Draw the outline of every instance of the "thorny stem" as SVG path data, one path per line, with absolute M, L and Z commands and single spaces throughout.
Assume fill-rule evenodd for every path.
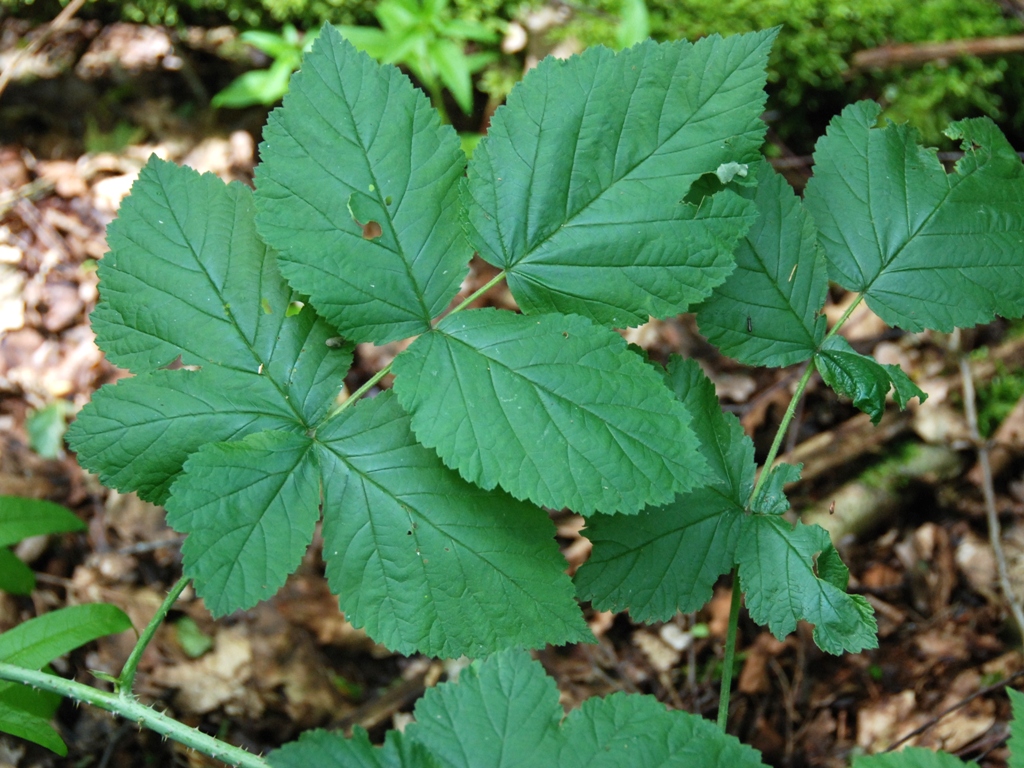
M 720 696 L 717 723 L 724 734 L 727 730 L 727 726 L 736 644 L 741 594 L 741 587 L 738 571 L 735 567 L 732 574 L 733 578 L 732 595 L 721 682 Z
M 191 578 L 183 576 L 172 588 L 140 636 L 126 662 L 116 683 L 116 690 L 121 698 L 131 698 L 133 684 L 138 664 L 146 648 L 173 605 L 190 582 Z
M 81 702 L 85 702 L 125 718 L 222 762 L 243 768 L 270 768 L 269 763 L 261 757 L 196 730 L 131 698 L 103 691 L 84 684 L 39 671 L 26 669 L 12 664 L 0 662 L 0 679 L 32 686 Z

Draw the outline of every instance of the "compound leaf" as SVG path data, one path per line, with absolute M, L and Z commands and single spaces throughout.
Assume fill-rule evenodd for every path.
M 663 704 L 653 697 L 618 692 L 602 699 L 591 698 L 567 717 L 562 729 L 564 744 L 557 765 L 566 768 L 626 768 L 630 766 L 700 766 L 704 768 L 762 768 L 760 757 L 754 749 L 722 733 L 711 721 L 686 713 L 668 711 Z
M 413 438 L 409 418 L 389 392 L 348 410 L 319 431 L 325 482 L 324 554 L 328 579 L 348 619 L 390 648 L 406 654 L 416 650 L 439 656 L 480 655 L 512 645 L 528 647 L 592 639 L 574 598 L 572 585 L 554 540 L 554 527 L 545 512 L 498 491 L 486 492 L 468 484 Z
M 167 502 L 167 522 L 178 531 L 189 534 L 183 546 L 184 570 L 193 580 L 196 591 L 214 616 L 221 616 L 238 609 L 247 608 L 273 595 L 298 565 L 311 540 L 319 517 L 320 473 L 312 441 L 306 436 L 282 432 L 261 432 L 234 442 L 208 444 L 190 457 Z
M 340 734 L 319 729 L 305 731 L 298 740 L 287 744 L 268 755 L 267 762 L 274 768 L 361 768 L 442 768 L 441 764 L 421 745 L 406 738 L 399 731 L 388 731 L 383 747 L 377 747 L 372 744 L 365 729 L 355 725 L 351 739 Z
M 130 368 L 139 375 L 99 390 L 68 431 L 68 441 L 85 468 L 97 473 L 105 484 L 162 504 L 187 457 L 207 443 L 229 440 L 270 429 L 304 432 L 327 415 L 351 361 L 350 349 L 330 346 L 337 333 L 306 307 L 296 314 L 291 308 L 296 296 L 280 275 L 273 256 L 254 233 L 252 193 L 240 184 L 224 185 L 219 179 L 151 157 L 110 228 L 111 251 L 100 261 L 101 300 L 92 318 L 98 342 L 113 362 Z M 177 360 L 201 370 L 156 370 Z
M 914 384 L 898 365 L 881 365 L 871 358 L 857 353 L 843 337 L 835 335 L 828 339 L 815 357 L 815 364 L 826 384 L 838 393 L 850 397 L 856 407 L 869 414 L 873 423 L 877 425 L 884 413 L 887 395 L 891 389 L 900 408 L 905 408 L 911 397 L 917 397 L 921 403 L 928 396 Z
M 445 683 L 429 690 L 415 707 L 416 721 L 407 728 L 406 736 L 425 745 L 445 765 L 455 768 L 505 768 L 546 765 L 568 768 L 628 768 L 632 766 L 698 766 L 705 768 L 760 768 L 762 764 L 755 750 L 743 745 L 697 715 L 669 710 L 653 697 L 618 693 L 603 699 L 591 698 L 559 724 L 563 715 L 554 681 L 546 676 L 540 664 L 521 651 L 505 651 L 463 670 L 457 683 Z
M 647 503 L 664 503 L 704 480 L 705 470 L 685 407 L 671 397 L 652 368 L 627 348 L 622 337 L 579 316 L 544 315 L 532 317 L 494 310 L 474 310 L 450 314 L 394 361 L 395 392 L 411 415 L 415 435 L 470 481 L 488 489 L 499 485 L 513 495 L 552 508 L 569 507 L 584 514 L 595 511 L 635 513 Z
M 64 507 L 49 501 L 12 496 L 0 496 L 0 547 L 15 544 L 31 536 L 86 530 L 86 524 Z
M 510 290 L 525 313 L 563 312 L 584 315 L 601 324 L 622 327 L 676 314 L 702 299 L 734 269 L 732 250 L 757 215 L 751 203 L 726 190 L 697 205 L 682 201 L 692 183 L 722 167 L 756 161 L 765 128 L 759 117 L 764 105 L 765 64 L 775 30 L 725 38 L 712 35 L 695 43 L 646 41 L 618 54 L 597 46 L 566 62 L 546 58 L 522 80 L 493 118 L 470 163 L 464 197 L 471 242 L 485 260 L 506 270 Z
M 628 610 L 636 621 L 666 620 L 679 611 L 690 612 L 704 605 L 710 598 L 715 580 L 732 568 L 745 506 L 752 490 L 755 470 L 754 448 L 735 415 L 722 413 L 712 384 L 695 361 L 672 357 L 665 378 L 675 396 L 693 415 L 692 426 L 714 479 L 706 485 L 681 495 L 668 505 L 643 509 L 635 518 L 618 515 L 591 515 L 583 532 L 594 545 L 588 561 L 578 570 L 575 579 L 579 596 L 601 610 Z
M 946 135 L 961 140 L 965 154 L 952 173 L 946 174 L 934 150 L 919 147 L 914 130 L 901 124 L 874 128 L 881 107 L 873 102 L 861 102 L 844 108 L 815 147 L 815 174 L 807 186 L 805 202 L 817 224 L 832 279 L 847 289 L 862 293 L 871 309 L 889 324 L 917 332 L 926 328 L 945 331 L 991 321 L 996 314 L 1014 319 L 1024 313 L 1019 287 L 1024 280 L 1021 244 L 1024 239 L 1024 165 L 999 130 L 986 118 L 965 120 L 951 125 Z
M 700 331 L 725 354 L 745 364 L 782 367 L 810 359 L 825 336 L 826 318 L 818 314 L 825 302 L 828 286 L 827 266 L 813 222 L 788 183 L 765 162 L 757 163 L 757 186 L 753 188 L 738 187 L 739 194 L 756 204 L 759 217 L 735 251 L 737 268 L 696 310 Z
M 381 65 L 343 39 L 335 28 L 327 25 L 305 57 L 282 107 L 272 113 L 264 130 L 256 178 L 259 231 L 270 245 L 278 249 L 282 272 L 297 289 L 310 296 L 319 313 L 354 341 L 384 342 L 423 333 L 456 294 L 472 254 L 459 221 L 459 184 L 466 162 L 455 130 L 442 123 L 427 99 L 395 66 Z
M 749 612 L 754 621 L 769 628 L 775 636 L 781 639 L 795 630 L 798 620 L 803 619 L 815 625 L 813 636 L 815 643 L 825 652 L 837 654 L 877 647 L 876 626 L 871 607 L 864 598 L 846 594 L 848 574 L 826 532 L 818 525 L 808 526 L 798 522 L 795 527 L 777 515 L 752 515 L 745 518 L 743 531 L 737 546 L 737 562 Z

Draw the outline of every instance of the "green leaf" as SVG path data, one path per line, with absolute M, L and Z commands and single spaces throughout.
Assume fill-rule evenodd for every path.
M 1024 301 L 1019 287 L 1024 280 L 1024 263 L 1020 256 L 1024 230 L 1024 165 L 995 125 L 986 118 L 966 120 L 951 125 L 946 135 L 961 140 L 965 155 L 952 174 L 946 174 L 934 150 L 918 147 L 916 133 L 907 126 L 874 127 L 881 108 L 873 102 L 860 102 L 844 109 L 816 145 L 814 176 L 806 187 L 805 202 L 817 224 L 829 264 L 830 277 L 845 288 L 862 293 L 871 309 L 888 324 L 916 332 L 927 328 L 944 331 L 991 321 L 996 314 L 1013 319 L 1024 314 Z
M 620 328 L 676 314 L 706 297 L 734 269 L 733 248 L 757 215 L 751 203 L 726 190 L 696 206 L 682 201 L 692 183 L 728 162 L 747 163 L 758 159 L 765 128 L 759 117 L 763 109 L 766 60 L 775 30 L 725 38 L 710 36 L 697 42 L 643 43 L 617 54 L 597 46 L 566 62 L 548 58 L 527 74 L 495 115 L 470 164 L 464 198 L 471 242 L 483 259 L 508 271 L 508 285 L 524 313 L 573 312 Z
M 735 251 L 737 268 L 696 311 L 701 332 L 725 354 L 745 364 L 782 367 L 809 359 L 825 337 L 826 319 L 818 314 L 825 302 L 828 286 L 827 267 L 812 220 L 787 182 L 764 161 L 757 164 L 757 187 L 751 188 L 739 187 L 738 193 L 756 204 L 759 217 Z
M 790 509 L 790 505 L 783 488 L 786 484 L 798 482 L 803 464 L 793 465 L 781 463 L 768 470 L 768 477 L 751 504 L 752 511 L 759 514 L 778 515 L 783 514 Z
M 670 766 L 710 768 L 762 768 L 763 764 L 756 750 L 721 732 L 714 723 L 695 715 L 666 709 L 664 704 L 652 697 L 618 692 L 602 699 L 591 698 L 567 717 L 562 729 L 565 744 L 561 750 L 559 760 L 550 764 L 566 768 L 628 768 L 632 766 Z
M 1010 750 L 1010 756 L 1008 760 L 1008 768 L 1024 768 L 1024 694 L 1012 688 L 1007 687 L 1007 692 L 1011 703 L 1013 718 L 1009 726 L 1010 730 L 1010 738 L 1007 746 Z
M 798 620 L 803 619 L 815 625 L 813 636 L 815 643 L 825 652 L 837 654 L 877 647 L 876 626 L 871 607 L 863 597 L 849 595 L 845 592 L 848 574 L 826 532 L 817 525 L 807 526 L 798 522 L 795 527 L 783 518 L 773 515 L 751 515 L 745 519 L 744 529 L 737 547 L 737 562 L 749 612 L 754 621 L 769 628 L 780 640 L 795 630 Z
M 64 507 L 48 501 L 12 496 L 0 496 L 0 547 L 13 545 L 28 537 L 56 533 L 83 531 L 87 528 L 86 524 Z
M 347 739 L 341 734 L 318 729 L 305 731 L 297 741 L 289 743 L 268 755 L 267 762 L 274 768 L 352 768 L 444 768 L 424 747 L 403 737 L 398 731 L 389 731 L 382 747 L 372 745 L 365 729 L 355 725 L 352 737 Z
M 558 766 L 562 768 L 626 768 L 634 766 L 700 766 L 704 768 L 758 768 L 762 765 L 756 752 L 694 714 L 667 710 L 663 704 L 648 696 L 616 694 L 603 699 L 592 698 L 570 714 L 559 727 L 563 713 L 554 681 L 546 676 L 540 664 L 521 651 L 508 651 L 493 656 L 462 671 L 458 683 L 445 683 L 427 691 L 415 708 L 416 721 L 406 729 L 406 737 L 424 744 L 443 764 L 455 768 L 511 768 L 515 766 Z
M 236 439 L 267 429 L 304 432 L 327 415 L 352 359 L 350 349 L 329 346 L 336 333 L 307 307 L 297 314 L 287 311 L 296 296 L 280 275 L 273 256 L 255 234 L 253 197 L 246 188 L 153 158 L 146 165 L 108 233 L 111 250 L 100 262 L 101 303 L 91 317 L 98 342 L 111 361 L 139 375 L 99 390 L 68 431 L 68 441 L 84 467 L 98 474 L 105 484 L 123 491 L 137 490 L 144 499 L 163 503 L 186 458 L 207 443 Z M 201 370 L 156 370 L 177 360 Z
M 49 723 L 47 719 L 8 705 L 0 700 L 0 732 L 10 734 L 27 740 L 40 745 L 63 757 L 67 756 L 68 750 L 65 744 L 56 731 Z
M 628 610 L 635 621 L 667 620 L 678 611 L 688 612 L 700 608 L 710 599 L 715 580 L 732 568 L 746 504 L 754 485 L 754 447 L 734 415 L 722 412 L 712 384 L 695 361 L 672 357 L 666 373 L 667 383 L 680 402 L 693 414 L 692 426 L 714 478 L 708 485 L 679 496 L 668 505 L 643 509 L 636 518 L 613 515 L 594 515 L 588 518 L 584 534 L 594 545 L 589 559 L 577 572 L 575 579 L 579 596 L 601 610 Z
M 215 95 L 211 101 L 211 105 L 216 108 L 224 107 L 240 108 L 258 104 L 272 105 L 281 99 L 287 92 L 291 75 L 299 62 L 281 58 L 266 69 L 254 70 L 244 73 Z
M 592 640 L 574 599 L 572 585 L 554 539 L 554 526 L 543 511 L 498 492 L 487 493 L 468 484 L 413 439 L 408 416 L 389 392 L 349 409 L 318 433 L 324 470 L 324 550 L 328 579 L 348 620 L 394 650 L 409 654 L 415 649 L 438 656 L 481 655 L 500 648 Z
M 0 547 L 0 589 L 11 594 L 22 595 L 28 595 L 35 587 L 35 573 L 11 551 L 5 547 Z
M 64 437 L 67 427 L 67 422 L 66 418 L 69 404 L 63 400 L 58 400 L 38 410 L 31 410 L 26 418 L 25 427 L 32 450 L 44 458 L 53 459 L 63 457 Z
M 31 669 L 38 669 L 54 659 L 97 638 L 131 629 L 131 622 L 125 613 L 113 605 L 96 603 L 63 608 L 31 619 L 0 634 L 0 661 Z
M 431 319 L 442 311 L 456 294 L 472 254 L 459 223 L 458 186 L 466 162 L 454 129 L 442 124 L 426 98 L 396 67 L 379 65 L 327 26 L 303 61 L 282 108 L 271 113 L 260 149 L 262 161 L 256 172 L 259 233 L 279 252 L 281 271 L 297 289 L 309 295 L 318 312 L 352 340 L 381 343 L 428 331 Z
M 182 548 L 185 573 L 193 579 L 195 589 L 215 617 L 250 606 L 273 595 L 297 567 L 310 541 L 319 516 L 320 472 L 312 440 L 304 436 L 281 432 L 261 432 L 236 442 L 207 444 L 185 463 L 185 472 L 177 481 L 167 502 L 167 523 L 179 531 L 189 534 Z
M 972 761 L 966 763 L 955 756 L 944 752 L 935 752 L 927 749 L 914 747 L 908 747 L 898 752 L 855 758 L 852 768 L 978 768 L 978 764 Z
M 887 393 L 892 389 L 900 409 L 905 408 L 910 398 L 917 397 L 922 403 L 927 397 L 897 365 L 881 365 L 869 357 L 857 353 L 843 337 L 835 335 L 828 339 L 815 357 L 815 364 L 825 383 L 839 394 L 850 397 L 857 408 L 869 414 L 873 423 L 877 425 L 884 413 Z
M 472 113 L 473 107 L 473 90 L 469 62 L 461 45 L 451 40 L 440 39 L 432 42 L 429 48 L 429 54 L 443 84 L 452 94 L 463 113 L 468 115 Z
M 472 310 L 449 315 L 394 361 L 395 391 L 412 418 L 413 431 L 423 444 L 433 448 L 466 479 L 487 489 L 500 485 L 511 494 L 551 508 L 569 507 L 584 514 L 595 511 L 635 513 L 647 503 L 664 503 L 705 480 L 706 464 L 698 452 L 686 409 L 667 392 L 653 369 L 627 349 L 622 337 L 581 317 L 548 315 L 531 317 L 495 310 Z

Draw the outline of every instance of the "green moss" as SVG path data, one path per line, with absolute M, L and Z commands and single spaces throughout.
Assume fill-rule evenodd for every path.
M 1024 66 L 1024 57 L 964 57 L 917 67 L 903 67 L 852 74 L 847 66 L 855 52 L 889 43 L 910 43 L 1016 34 L 1024 30 L 1020 22 L 1003 16 L 997 3 L 986 0 L 924 0 L 912 4 L 897 0 L 859 0 L 853 3 L 830 0 L 648 0 L 652 35 L 656 39 L 696 38 L 714 33 L 725 35 L 782 25 L 769 65 L 772 104 L 783 113 L 779 133 L 802 140 L 807 147 L 820 132 L 824 122 L 845 103 L 860 98 L 877 98 L 886 108 L 886 117 L 915 123 L 929 144 L 950 147 L 941 132 L 951 120 L 982 114 L 1015 124 L 1024 124 L 1024 105 L 1008 97 L 1019 87 L 1008 74 Z M 578 36 L 585 44 L 614 44 L 619 0 L 591 0 L 561 34 Z M 821 120 L 808 122 L 807 116 L 819 113 Z
M 985 438 L 990 437 L 1015 406 L 1024 394 L 1024 371 L 1010 371 L 1001 363 L 997 363 L 997 373 L 985 388 L 978 388 L 977 395 L 978 425 L 980 434 Z

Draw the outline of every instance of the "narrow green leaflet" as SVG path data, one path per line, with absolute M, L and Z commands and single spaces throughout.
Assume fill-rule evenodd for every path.
M 259 232 L 279 253 L 282 271 L 295 288 L 310 296 L 319 313 L 351 340 L 381 343 L 423 333 L 457 293 L 472 254 L 459 221 L 459 184 L 466 162 L 455 130 L 442 123 L 427 99 L 395 66 L 379 64 L 343 39 L 336 29 L 327 25 L 291 82 L 283 107 L 272 113 L 264 130 L 256 179 Z
M 815 357 L 815 364 L 825 383 L 837 393 L 850 397 L 857 408 L 869 414 L 873 423 L 877 425 L 884 413 L 887 395 L 892 390 L 897 403 L 901 409 L 905 408 L 911 398 L 916 397 L 923 403 L 927 397 L 902 370 L 898 365 L 881 365 L 871 358 L 857 353 L 843 337 L 835 335 L 828 339 Z
M 54 659 L 97 638 L 131 629 L 131 622 L 123 611 L 112 605 L 96 603 L 69 607 L 44 614 L 14 627 L 0 634 L 0 661 L 18 665 L 30 669 L 39 669 Z
M 876 626 L 871 607 L 862 596 L 853 596 L 846 593 L 848 571 L 842 563 L 827 534 L 819 525 L 807 526 L 798 522 L 795 527 L 783 518 L 773 515 L 751 515 L 745 519 L 744 529 L 737 547 L 737 563 L 749 613 L 754 621 L 769 628 L 774 635 L 780 639 L 796 630 L 797 621 L 803 619 L 815 625 L 813 635 L 815 643 L 825 652 L 837 654 L 877 647 Z
M 825 337 L 826 318 L 818 313 L 824 305 L 828 287 L 827 267 L 812 220 L 787 182 L 764 161 L 756 165 L 757 187 L 739 189 L 739 194 L 756 204 L 759 217 L 735 251 L 737 268 L 696 311 L 700 331 L 725 354 L 748 365 L 783 367 L 809 359 Z
M 724 38 L 712 35 L 693 44 L 683 41 L 658 44 L 648 40 L 618 54 L 597 46 L 568 61 L 545 59 L 523 79 L 496 113 L 469 166 L 464 196 L 471 242 L 485 260 L 507 271 L 510 290 L 525 313 L 560 312 L 582 314 L 601 324 L 622 327 L 676 314 L 702 299 L 734 269 L 733 248 L 757 215 L 751 203 L 726 190 L 697 205 L 682 202 L 693 182 L 727 164 L 755 162 L 766 128 L 759 118 L 765 101 L 766 62 L 775 30 Z
M 9 549 L 0 546 L 0 590 L 13 594 L 24 595 L 30 594 L 36 585 L 34 572 Z
M 274 258 L 255 234 L 252 194 L 240 184 L 227 185 L 215 178 L 153 158 L 146 165 L 108 233 L 111 250 L 100 263 L 101 302 L 91 317 L 99 344 L 113 363 L 130 368 L 137 376 L 99 390 L 68 431 L 68 440 L 83 466 L 98 474 L 105 484 L 162 504 L 187 457 L 206 443 L 235 439 L 270 428 L 303 432 L 323 418 L 332 404 L 351 361 L 350 349 L 332 344 L 337 333 L 306 307 L 296 313 L 290 309 L 296 297 L 278 272 Z M 178 359 L 201 370 L 158 370 Z
M 0 546 L 9 546 L 31 536 L 65 532 L 82 531 L 86 529 L 86 524 L 64 507 L 48 501 L 14 496 L 0 496 Z
M 497 492 L 487 493 L 466 483 L 412 437 L 408 417 L 391 394 L 387 393 L 356 405 L 319 429 L 315 438 L 281 432 L 263 432 L 235 442 L 208 445 L 190 458 L 168 501 L 168 523 L 189 535 L 184 546 L 185 568 L 214 616 L 249 607 L 275 593 L 298 564 L 312 537 L 322 499 L 324 548 L 328 579 L 349 621 L 395 651 L 410 654 L 418 651 L 440 656 L 480 655 L 511 645 L 535 646 L 591 640 L 554 539 L 554 526 L 543 511 Z
M 543 511 L 497 491 L 486 492 L 465 482 L 413 437 L 408 416 L 389 392 L 349 409 L 318 432 L 324 473 L 324 555 L 328 579 L 348 620 L 390 648 L 406 654 L 416 650 L 445 657 L 480 656 L 499 648 L 592 641 L 554 538 L 554 526 Z
M 214 617 L 251 606 L 273 595 L 297 567 L 312 538 L 319 515 L 320 472 L 312 440 L 306 436 L 280 432 L 260 432 L 237 442 L 208 444 L 189 459 L 167 502 L 167 523 L 177 530 L 189 534 L 183 546 L 184 572 L 193 578 L 195 588 Z
M 372 744 L 365 729 L 356 725 L 351 738 L 347 739 L 338 734 L 318 729 L 304 731 L 298 740 L 285 745 L 267 756 L 267 762 L 274 768 L 376 768 L 445 768 L 422 745 L 405 738 L 397 731 L 388 731 L 383 747 L 377 747 Z
M 710 599 L 715 580 L 732 568 L 745 508 L 754 484 L 754 447 L 734 415 L 723 413 L 712 385 L 695 360 L 671 358 L 665 379 L 678 400 L 693 414 L 692 426 L 714 478 L 706 485 L 681 495 L 668 505 L 643 509 L 636 517 L 597 514 L 589 517 L 583 534 L 594 543 L 590 558 L 577 572 L 575 579 L 579 596 L 601 610 L 628 610 L 635 621 L 667 620 L 678 611 L 688 612 L 698 609 Z
M 100 637 L 132 629 L 131 622 L 125 613 L 115 606 L 106 604 L 87 604 L 64 608 L 39 616 L 0 633 L 0 661 L 35 670 L 40 669 L 54 659 Z M 28 690 L 16 683 L 0 682 L 0 730 L 37 743 L 63 756 L 68 752 L 63 742 L 48 722 L 55 708 L 53 695 Z
M 395 392 L 411 416 L 415 435 L 470 481 L 488 489 L 499 485 L 514 496 L 551 508 L 569 507 L 585 515 L 593 511 L 635 513 L 646 504 L 664 502 L 704 481 L 707 465 L 699 453 L 686 408 L 671 396 L 652 367 L 628 349 L 622 337 L 579 316 L 525 316 L 497 310 L 472 310 L 449 315 L 394 360 Z
M 1019 287 L 1024 281 L 1024 165 L 995 125 L 986 118 L 966 120 L 951 125 L 946 134 L 961 141 L 965 154 L 951 174 L 946 173 L 933 150 L 918 146 L 916 133 L 907 126 L 874 127 L 881 109 L 875 102 L 860 102 L 844 109 L 816 145 L 814 175 L 807 187 L 804 202 L 816 221 L 829 265 L 830 277 L 845 288 L 862 293 L 873 311 L 889 324 L 917 332 L 926 328 L 945 331 L 991 321 L 996 314 L 1014 319 L 1024 313 Z
M 964 762 L 954 755 L 943 752 L 935 752 L 927 749 L 914 747 L 907 747 L 898 752 L 855 758 L 852 768 L 978 768 L 978 764 L 974 761 Z
M 0 732 L 7 733 L 40 745 L 65 758 L 68 752 L 67 747 L 54 728 L 49 724 L 49 720 L 25 711 L 19 708 L 8 706 L 4 701 L 0 700 Z

